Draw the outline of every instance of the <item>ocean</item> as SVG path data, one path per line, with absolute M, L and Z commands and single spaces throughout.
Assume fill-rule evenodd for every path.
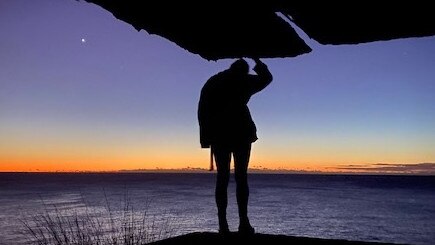
M 249 174 L 250 191 L 249 214 L 252 224 L 259 233 L 366 241 L 385 242 L 407 244 L 435 244 L 435 176 L 345 175 L 271 174 Z M 47 213 L 80 217 L 91 214 L 95 217 L 109 215 L 115 219 L 120 218 L 128 205 L 130 212 L 140 217 L 146 213 L 147 221 L 152 223 L 154 231 L 163 230 L 167 232 L 166 236 L 173 236 L 199 231 L 217 231 L 217 213 L 214 198 L 215 173 L 79 173 L 75 174 L 59 173 L 0 173 L 0 244 L 25 244 L 30 240 L 25 224 L 32 225 L 36 217 L 41 217 Z M 230 230 L 237 231 L 238 221 L 234 179 L 232 175 L 229 187 L 228 219 Z

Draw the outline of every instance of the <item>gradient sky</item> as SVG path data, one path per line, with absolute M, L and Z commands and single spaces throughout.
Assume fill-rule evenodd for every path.
M 0 8 L 0 171 L 57 171 L 208 167 L 209 152 L 200 148 L 196 111 L 201 87 L 210 76 L 228 67 L 233 60 L 207 61 L 158 36 L 136 31 L 132 26 L 116 19 L 108 12 L 93 4 L 71 0 L 1 0 Z M 337 168 L 349 166 L 371 166 L 375 164 L 414 164 L 435 162 L 435 37 L 413 38 L 356 45 L 324 46 L 303 36 L 312 49 L 311 53 L 294 58 L 277 59 L 263 59 L 275 77 L 270 86 L 252 98 L 249 105 L 258 130 L 259 140 L 254 144 L 251 166 L 256 167 L 331 171 Z

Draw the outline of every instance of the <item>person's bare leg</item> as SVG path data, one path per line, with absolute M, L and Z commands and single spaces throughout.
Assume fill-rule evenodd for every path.
M 217 167 L 217 177 L 215 193 L 215 198 L 218 210 L 219 230 L 220 233 L 225 233 L 229 232 L 228 224 L 226 217 L 227 201 L 228 203 L 227 191 L 230 175 L 230 168 L 231 154 L 227 148 L 219 146 L 213 147 L 213 148 L 213 149 Z
M 239 223 L 239 232 L 250 233 L 254 233 L 254 230 L 250 224 L 248 217 L 248 208 L 249 190 L 248 183 L 247 172 L 249 161 L 251 148 L 251 144 L 246 144 L 246 145 L 238 147 L 234 152 L 235 169 L 236 191 L 240 222 Z

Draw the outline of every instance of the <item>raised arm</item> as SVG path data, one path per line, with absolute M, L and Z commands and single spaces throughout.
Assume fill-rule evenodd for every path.
M 253 69 L 257 74 L 258 75 L 254 75 L 254 81 L 252 85 L 253 87 L 252 86 L 253 93 L 256 93 L 262 90 L 272 82 L 273 78 L 273 77 L 268 68 L 266 64 L 265 64 L 257 58 L 254 59 L 254 60 L 256 64 L 255 65 Z

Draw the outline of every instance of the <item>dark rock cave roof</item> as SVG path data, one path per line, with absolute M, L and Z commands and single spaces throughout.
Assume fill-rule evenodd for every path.
M 175 43 L 181 47 L 208 60 L 214 60 L 226 58 L 253 57 L 264 58 L 293 57 L 310 52 L 311 48 L 302 40 L 289 23 L 293 22 L 311 38 L 322 44 L 340 45 L 345 44 L 354 44 L 402 38 L 431 36 L 435 34 L 435 15 L 429 1 L 396 1 L 382 2 L 370 0 L 364 1 L 288 1 L 283 0 L 235 1 L 228 0 L 210 1 L 171 1 L 167 0 L 147 1 L 125 0 L 121 1 L 105 0 L 85 0 L 98 5 L 112 13 L 115 17 L 131 25 L 138 30 L 144 30 L 151 34 L 159 35 Z

